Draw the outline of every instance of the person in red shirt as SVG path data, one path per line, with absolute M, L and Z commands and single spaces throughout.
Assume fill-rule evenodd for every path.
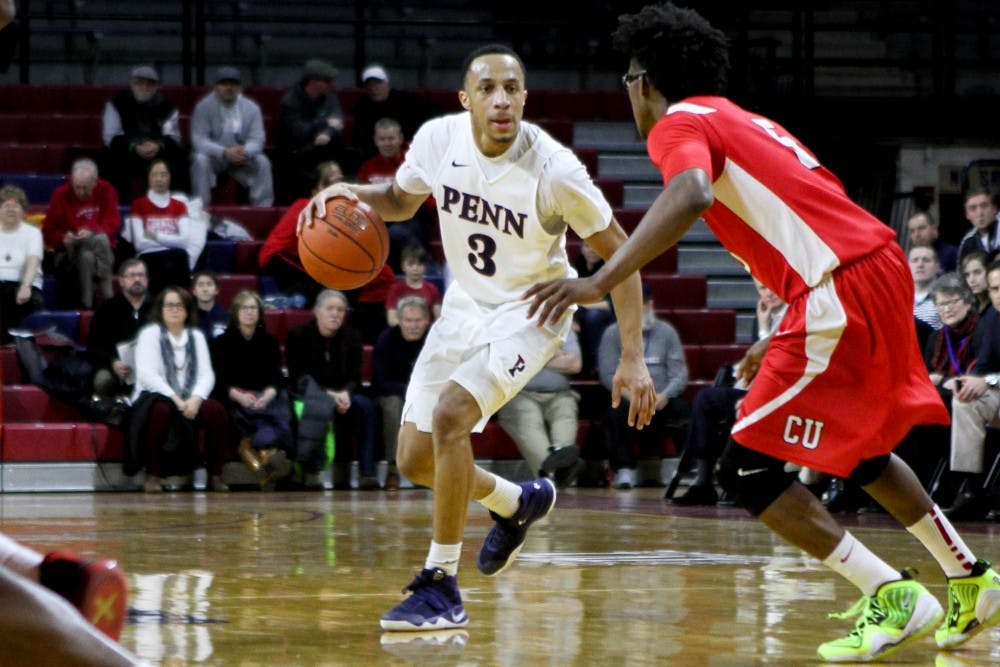
M 728 59 L 726 36 L 695 12 L 665 2 L 619 18 L 614 45 L 631 59 L 624 78 L 638 131 L 646 138 L 649 157 L 661 172 L 665 186 L 629 240 L 591 278 L 538 284 L 525 294 L 541 323 L 559 316 L 571 303 L 591 303 L 676 242 L 701 217 L 727 249 L 747 265 L 752 275 L 789 305 L 778 331 L 752 345 L 739 374 L 745 380 L 755 378 L 739 408 L 730 443 L 719 462 L 719 483 L 769 528 L 825 564 L 863 591 L 859 621 L 850 635 L 819 645 L 819 657 L 833 661 L 876 660 L 933 630 L 945 616 L 937 599 L 908 573 L 895 570 L 836 522 L 817 498 L 786 469 L 786 462 L 854 480 L 917 538 L 940 565 L 949 582 L 949 613 L 934 634 L 940 648 L 954 648 L 1000 618 L 1000 579 L 988 561 L 978 559 L 893 449 L 914 425 L 949 422 L 945 408 L 923 365 L 912 319 L 913 284 L 893 231 L 849 199 L 840 181 L 792 135 L 774 121 L 743 109 L 724 97 Z
M 404 248 L 401 254 L 401 262 L 404 275 L 396 280 L 389 289 L 385 299 L 386 317 L 389 327 L 399 324 L 397 305 L 400 299 L 411 296 L 419 296 L 427 303 L 433 321 L 440 317 L 441 307 L 441 292 L 435 284 L 425 279 L 425 273 L 428 262 L 428 256 L 425 250 L 419 245 L 412 245 Z
M 298 253 L 298 240 L 296 229 L 298 216 L 316 192 L 332 184 L 343 180 L 343 171 L 336 161 L 326 161 L 316 167 L 316 183 L 310 197 L 297 199 L 290 205 L 266 238 L 259 253 L 258 260 L 262 275 L 271 277 L 283 295 L 299 294 L 305 297 L 305 303 L 313 303 L 322 288 L 303 268 Z
M 359 183 L 385 183 L 393 181 L 397 169 L 403 162 L 407 148 L 400 123 L 391 118 L 382 118 L 374 124 L 374 141 L 379 153 L 364 162 L 359 169 L 358 177 Z M 430 197 L 411 219 L 396 222 L 388 226 L 390 238 L 390 254 L 387 262 L 397 272 L 403 271 L 401 255 L 403 249 L 414 244 L 419 245 L 429 252 L 430 232 L 436 221 L 436 205 Z
M 98 281 L 104 299 L 113 296 L 112 281 L 114 258 L 113 252 L 121 224 L 117 195 L 112 185 L 99 177 L 96 163 L 92 160 L 84 158 L 73 162 L 69 181 L 55 189 L 44 219 L 42 229 L 46 247 L 54 251 L 57 275 L 64 278 L 60 283 L 67 284 L 78 280 L 79 294 L 71 300 L 87 309 L 94 308 L 94 281 Z

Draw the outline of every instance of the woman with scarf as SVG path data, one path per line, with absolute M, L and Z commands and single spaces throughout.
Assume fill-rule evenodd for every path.
M 942 321 L 942 327 L 929 336 L 923 353 L 931 379 L 937 388 L 945 405 L 950 411 L 957 378 L 968 373 L 974 365 L 983 339 L 977 307 L 977 299 L 959 273 L 951 272 L 938 277 L 931 286 L 930 293 Z M 909 463 L 939 506 L 946 507 L 950 504 L 956 486 L 950 478 L 942 478 L 938 471 L 942 461 L 947 461 L 950 448 L 950 426 L 922 425 L 912 429 L 894 452 Z
M 209 488 L 214 491 L 229 491 L 221 476 L 226 451 L 227 413 L 221 403 L 210 397 L 215 381 L 209 350 L 204 336 L 196 326 L 196 313 L 193 297 L 186 289 L 170 285 L 158 295 L 151 311 L 151 323 L 139 331 L 135 354 L 136 385 L 133 396 L 133 409 L 127 434 L 126 458 L 123 467 L 127 475 L 134 475 L 145 464 L 146 473 L 145 492 L 161 491 L 164 471 L 179 475 L 190 475 L 192 453 L 198 452 L 198 432 L 204 429 L 205 457 L 209 475 Z

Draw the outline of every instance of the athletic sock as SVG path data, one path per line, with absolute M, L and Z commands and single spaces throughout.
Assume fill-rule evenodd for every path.
M 938 562 L 948 577 L 962 577 L 968 575 L 976 561 L 976 557 L 959 535 L 950 521 L 935 504 L 928 513 L 917 522 L 907 528 L 928 550 Z
M 862 591 L 865 596 L 873 596 L 879 587 L 884 583 L 901 579 L 902 575 L 875 555 L 849 532 L 845 531 L 843 538 L 828 557 L 822 563 L 844 577 Z
M 477 501 L 485 507 L 501 517 L 506 518 L 512 517 L 516 513 L 520 506 L 521 486 L 491 473 L 490 473 L 494 477 L 496 484 L 494 490 L 485 497 Z
M 432 540 L 431 546 L 425 564 L 426 569 L 440 568 L 449 575 L 454 577 L 457 573 L 462 543 L 442 545 Z

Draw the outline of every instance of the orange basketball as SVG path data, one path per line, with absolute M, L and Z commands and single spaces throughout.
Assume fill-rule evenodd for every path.
M 349 290 L 365 285 L 378 274 L 386 262 L 389 251 L 389 236 L 385 225 L 376 211 L 364 202 L 335 197 L 327 200 L 325 214 L 322 218 L 314 217 L 312 226 L 303 227 L 298 243 L 300 259 L 304 268 L 317 282 L 327 287 L 340 290 Z

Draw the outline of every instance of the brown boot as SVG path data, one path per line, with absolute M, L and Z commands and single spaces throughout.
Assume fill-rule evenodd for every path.
M 255 473 L 259 473 L 262 465 L 258 456 L 251 445 L 251 441 L 249 437 L 241 438 L 238 448 L 238 452 L 241 459 L 250 470 Z

